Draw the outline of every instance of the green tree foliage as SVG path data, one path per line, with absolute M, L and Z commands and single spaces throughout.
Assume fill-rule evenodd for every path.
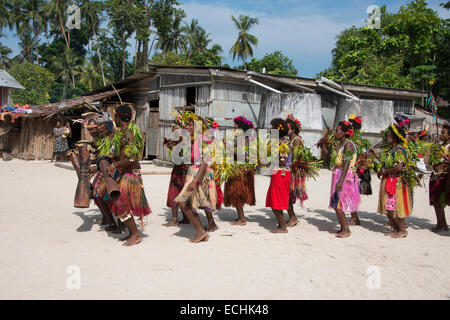
M 259 19 L 241 15 L 237 18 L 231 16 L 232 20 L 239 32 L 237 39 L 230 50 L 230 53 L 234 60 L 236 56 L 241 59 L 244 65 L 247 58 L 253 56 L 253 47 L 257 46 L 258 40 L 255 36 L 247 32 L 254 26 L 259 24 L 258 20 Z
M 150 61 L 151 64 L 156 65 L 176 66 L 179 65 L 188 65 L 188 60 L 187 56 L 171 51 L 170 51 L 166 53 L 164 53 L 164 52 L 153 55 Z
M 293 61 L 286 56 L 283 55 L 281 51 L 274 51 L 274 52 L 266 54 L 263 58 L 259 59 L 254 58 L 249 62 L 246 65 L 247 70 L 252 71 L 259 72 L 263 72 L 263 68 L 265 68 L 267 74 L 273 74 L 295 76 L 297 75 L 297 71 L 293 65 Z M 243 70 L 245 66 L 241 66 L 237 69 Z
M 336 45 L 332 52 L 332 66 L 317 75 L 324 76 L 336 81 L 340 81 L 383 86 L 427 90 L 432 89 L 435 95 L 440 95 L 448 98 L 448 79 L 445 85 L 442 81 L 448 73 L 440 70 L 448 70 L 449 61 L 448 56 L 448 22 L 440 18 L 436 12 L 429 8 L 424 0 L 414 0 L 405 6 L 401 7 L 397 13 L 387 13 L 385 5 L 381 9 L 381 29 L 377 30 L 364 27 L 360 28 L 352 27 L 345 30 L 337 37 Z M 439 83 L 439 86 L 433 87 L 433 83 Z
M 13 65 L 7 72 L 26 88 L 25 90 L 14 90 L 11 95 L 13 102 L 20 104 L 30 104 L 34 105 L 39 104 L 45 104 L 50 102 L 50 94 L 51 90 L 54 85 L 54 78 L 53 74 L 44 68 L 30 62 L 27 62 L 19 64 Z

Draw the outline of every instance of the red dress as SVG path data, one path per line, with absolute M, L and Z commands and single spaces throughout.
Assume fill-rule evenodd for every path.
M 290 189 L 291 173 L 289 170 L 277 170 L 273 172 L 269 188 L 267 193 L 266 202 L 266 206 L 276 210 L 288 210 L 289 206 L 290 193 Z

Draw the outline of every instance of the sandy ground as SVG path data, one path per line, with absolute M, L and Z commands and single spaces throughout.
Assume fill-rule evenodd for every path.
M 271 234 L 268 230 L 276 225 L 272 212 L 264 207 L 269 178 L 261 176 L 256 177 L 257 206 L 245 208 L 249 223 L 243 227 L 232 226 L 228 223 L 235 218 L 234 210 L 224 209 L 215 214 L 219 229 L 211 234 L 208 242 L 193 245 L 187 240 L 195 234 L 191 225 L 167 228 L 160 225 L 166 222 L 169 212 L 164 206 L 169 179 L 169 175 L 144 175 L 146 193 L 153 211 L 148 221 L 143 242 L 133 247 L 123 247 L 115 236 L 98 231 L 100 227 L 92 222 L 101 215 L 93 203 L 89 209 L 79 209 L 72 207 L 77 178 L 74 171 L 56 167 L 47 162 L 29 162 L 15 160 L 7 162 L 0 161 L 0 218 L 0 299 L 450 299 L 450 233 L 434 234 L 428 230 L 435 224 L 434 212 L 428 204 L 426 192 L 423 188 L 416 190 L 413 216 L 408 219 L 409 235 L 407 239 L 392 239 L 383 235 L 388 230 L 386 217 L 376 214 L 377 195 L 364 197 L 360 209 L 361 226 L 351 228 L 352 237 L 338 240 L 332 233 L 338 225 L 334 212 L 327 208 L 331 173 L 322 169 L 320 180 L 308 182 L 309 199 L 303 208 L 295 207 L 301 223 L 284 234 Z M 73 289 L 70 285 L 77 274 L 79 269 L 80 289 Z M 375 176 L 372 186 L 377 194 L 379 183 Z

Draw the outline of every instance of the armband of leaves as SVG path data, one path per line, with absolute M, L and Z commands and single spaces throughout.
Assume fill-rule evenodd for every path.
M 343 160 L 344 162 L 347 161 L 352 161 L 354 154 L 355 153 L 349 150 L 344 150 L 343 156 Z

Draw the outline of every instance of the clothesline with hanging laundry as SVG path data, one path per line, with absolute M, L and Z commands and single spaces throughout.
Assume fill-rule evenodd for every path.
M 0 108 L 0 119 L 1 121 L 5 121 L 9 119 L 10 117 L 12 123 L 14 123 L 15 119 L 23 115 L 33 113 L 33 110 L 31 109 L 31 105 L 27 104 L 25 105 L 21 105 L 17 104 L 13 106 L 4 106 Z

